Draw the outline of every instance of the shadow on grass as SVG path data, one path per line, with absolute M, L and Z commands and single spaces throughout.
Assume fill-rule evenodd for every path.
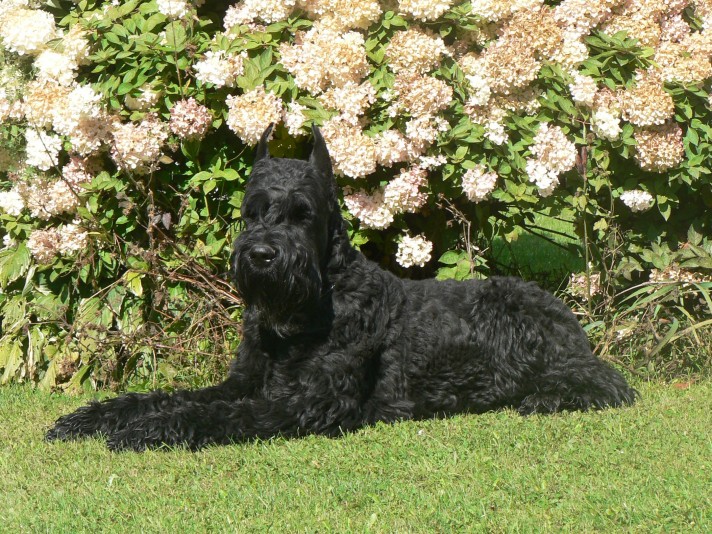
M 577 251 L 578 245 L 574 240 L 564 240 L 560 236 L 548 235 L 548 239 L 534 234 L 525 234 L 515 241 L 510 243 L 502 238 L 495 238 L 492 243 L 491 254 L 493 269 L 498 274 L 516 275 L 528 280 L 536 280 L 549 289 L 558 289 L 571 273 L 582 272 L 586 267 L 583 259 Z

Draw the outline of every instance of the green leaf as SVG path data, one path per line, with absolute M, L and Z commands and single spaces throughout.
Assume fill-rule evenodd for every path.
M 0 343 L 0 368 L 4 368 L 4 372 L 0 380 L 0 384 L 4 384 L 8 383 L 10 379 L 14 377 L 17 371 L 19 370 L 23 363 L 23 352 L 22 347 L 19 341 L 13 339 L 11 340 Z
M 79 306 L 75 320 L 75 325 L 80 326 L 91 324 L 95 324 L 99 322 L 100 310 L 102 307 L 102 301 L 97 297 L 89 297 L 81 300 Z
M 193 184 L 198 184 L 209 179 L 213 176 L 213 173 L 209 171 L 202 171 L 197 173 L 191 178 L 190 182 Z
M 662 201 L 662 202 L 658 200 L 656 203 L 659 211 L 662 216 L 666 221 L 670 218 L 672 211 L 672 207 L 671 203 L 666 201 Z
M 25 243 L 21 243 L 16 246 L 0 251 L 0 288 L 6 288 L 8 284 L 16 280 L 25 275 L 31 262 L 31 254 Z
M 702 233 L 698 231 L 694 224 L 689 227 L 687 235 L 687 239 L 690 244 L 695 245 L 699 245 L 702 241 L 703 237 Z
M 30 318 L 27 312 L 27 303 L 25 299 L 19 296 L 16 296 L 5 302 L 2 308 L 3 313 L 2 322 L 2 330 L 3 334 L 7 334 L 9 332 L 14 332 L 18 331 L 24 327 L 29 323 Z
M 686 138 L 689 144 L 693 146 L 697 146 L 699 142 L 699 135 L 696 130 L 690 127 L 687 131 L 686 136 Z
M 203 183 L 202 188 L 204 193 L 207 194 L 213 190 L 217 187 L 217 181 L 213 179 L 209 179 Z
M 56 359 L 52 359 L 49 364 L 44 376 L 40 381 L 38 385 L 41 390 L 47 392 L 52 391 L 56 385 L 57 368 Z
M 118 87 L 116 92 L 119 96 L 124 95 L 130 93 L 134 88 L 135 86 L 136 85 L 130 82 L 122 82 Z
M 180 21 L 174 21 L 167 25 L 165 31 L 165 39 L 169 49 L 175 52 L 179 52 L 184 50 L 188 39 L 185 29 Z
M 123 277 L 126 288 L 137 297 L 141 297 L 143 294 L 142 277 L 143 279 L 144 274 L 133 270 L 130 270 L 125 273 Z
M 455 278 L 458 280 L 463 280 L 471 278 L 471 266 L 469 260 L 465 259 L 461 259 L 457 264 L 455 272 Z
M 447 251 L 440 257 L 438 261 L 443 264 L 448 265 L 455 265 L 459 261 L 462 256 L 463 252 L 459 251 Z

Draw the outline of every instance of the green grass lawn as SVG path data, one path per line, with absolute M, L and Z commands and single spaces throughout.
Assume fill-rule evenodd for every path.
M 684 389 L 662 384 L 641 384 L 642 402 L 631 408 L 593 413 L 570 413 L 547 417 L 522 418 L 510 411 L 370 428 L 339 439 L 312 437 L 210 448 L 194 454 L 183 450 L 112 454 L 107 451 L 100 440 L 52 444 L 43 442 L 44 429 L 57 417 L 87 400 L 52 396 L 22 387 L 0 387 L 0 532 L 318 532 L 341 531 L 370 532 L 446 532 L 450 531 L 527 532 L 557 531 L 712 532 L 712 382 L 703 382 Z

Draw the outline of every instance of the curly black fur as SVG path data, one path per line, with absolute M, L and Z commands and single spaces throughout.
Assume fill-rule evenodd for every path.
M 521 279 L 493 277 L 485 281 L 415 281 L 400 279 L 369 261 L 350 245 L 340 212 L 328 154 L 322 136 L 315 130 L 315 145 L 310 161 L 271 158 L 267 151 L 268 130 L 263 137 L 243 203 L 244 232 L 236 239 L 230 272 L 245 303 L 243 338 L 226 382 L 203 390 L 124 395 L 114 399 L 92 403 L 58 420 L 46 438 L 67 440 L 97 434 L 106 436 L 110 448 L 141 450 L 166 444 L 194 448 L 253 439 L 316 433 L 333 436 L 375 423 L 512 407 L 525 414 L 612 407 L 634 403 L 637 394 L 618 372 L 592 355 L 587 337 L 570 310 L 552 295 Z

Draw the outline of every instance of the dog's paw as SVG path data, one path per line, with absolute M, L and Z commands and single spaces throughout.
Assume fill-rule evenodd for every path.
M 518 408 L 520 415 L 526 416 L 536 414 L 550 414 L 560 411 L 565 407 L 561 397 L 555 394 L 541 393 L 535 393 L 528 396 L 523 400 Z
M 100 432 L 102 423 L 102 416 L 100 404 L 97 402 L 93 402 L 88 405 L 80 408 L 74 412 L 60 417 L 44 436 L 47 441 L 65 441 L 78 439 L 92 436 Z

